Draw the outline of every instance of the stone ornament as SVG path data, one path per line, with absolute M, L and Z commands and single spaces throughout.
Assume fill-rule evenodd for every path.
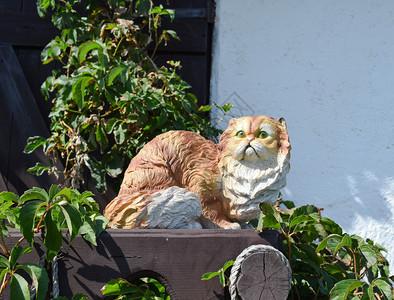
M 158 136 L 148 143 L 131 161 L 126 171 L 118 196 L 107 205 L 104 214 L 109 220 L 109 227 L 116 228 L 229 228 L 235 229 L 248 228 L 247 222 L 260 216 L 258 204 L 263 202 L 276 203 L 280 189 L 286 185 L 286 175 L 289 171 L 290 145 L 285 119 L 281 118 L 277 120 L 266 116 L 254 116 L 232 119 L 217 144 L 205 139 L 197 133 L 185 131 L 171 131 Z

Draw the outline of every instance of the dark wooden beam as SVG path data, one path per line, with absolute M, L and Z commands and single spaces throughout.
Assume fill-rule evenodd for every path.
M 173 293 L 171 299 L 189 300 L 214 299 L 225 299 L 225 292 L 217 277 L 207 281 L 201 281 L 202 275 L 207 272 L 218 271 L 228 260 L 234 260 L 247 247 L 258 244 L 270 245 L 276 248 L 281 248 L 280 234 L 276 231 L 267 230 L 260 234 L 252 230 L 184 230 L 180 229 L 172 230 L 162 230 L 148 229 L 144 230 L 110 229 L 101 234 L 98 239 L 98 247 L 93 247 L 87 243 L 78 235 L 69 247 L 66 238 L 60 253 L 59 269 L 60 295 L 69 297 L 78 293 L 83 293 L 91 299 L 101 299 L 100 289 L 111 279 L 121 278 L 130 279 L 154 272 L 168 282 Z M 22 262 L 28 262 L 38 263 L 39 255 L 43 254 L 43 245 L 41 238 L 36 236 L 33 252 L 23 256 Z M 22 235 L 14 229 L 6 240 L 7 245 L 11 247 Z

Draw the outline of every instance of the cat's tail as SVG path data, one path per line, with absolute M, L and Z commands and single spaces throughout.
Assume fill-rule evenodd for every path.
M 104 216 L 109 218 L 109 228 L 166 228 L 170 229 L 181 228 L 203 228 L 198 220 L 202 213 L 201 203 L 195 194 L 183 188 L 175 186 L 163 190 L 155 191 L 140 191 L 129 195 L 125 194 L 119 195 L 108 204 L 104 212 Z

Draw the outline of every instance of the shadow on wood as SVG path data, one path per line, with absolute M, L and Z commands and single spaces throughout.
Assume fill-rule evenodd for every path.
M 112 279 L 120 278 L 131 279 L 154 272 L 167 281 L 171 289 L 172 299 L 228 299 L 217 278 L 202 282 L 201 278 L 204 273 L 219 270 L 228 260 L 234 260 L 246 248 L 252 245 L 269 245 L 280 249 L 281 243 L 279 232 L 269 230 L 259 234 L 252 230 L 160 230 L 148 229 L 131 230 L 109 229 L 101 234 L 98 239 L 98 246 L 94 247 L 86 242 L 79 236 L 74 239 L 71 246 L 67 246 L 67 237 L 65 237 L 59 262 L 60 295 L 69 297 L 78 293 L 83 293 L 91 299 L 102 299 L 101 288 Z M 40 236 L 36 236 L 33 252 L 22 257 L 25 262 L 38 263 L 44 247 Z M 10 232 L 11 236 L 6 241 L 11 248 L 19 239 L 22 234 L 14 230 Z M 3 296 L 7 299 L 8 295 Z

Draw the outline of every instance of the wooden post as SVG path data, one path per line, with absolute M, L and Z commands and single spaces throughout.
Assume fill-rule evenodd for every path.
M 97 248 L 91 245 L 78 236 L 73 241 L 71 246 L 67 246 L 67 236 L 61 251 L 61 257 L 59 264 L 60 295 L 70 297 L 74 294 L 83 293 L 91 299 L 102 299 L 101 289 L 110 279 L 123 278 L 130 280 L 141 276 L 152 275 L 167 285 L 167 291 L 172 295 L 171 299 L 190 300 L 197 299 L 229 299 L 228 292 L 225 298 L 225 291 L 216 278 L 206 281 L 201 280 L 202 275 L 207 272 L 218 271 L 228 260 L 234 260 L 246 248 L 252 245 L 270 245 L 275 248 L 280 248 L 281 244 L 280 234 L 276 231 L 268 230 L 260 234 L 252 230 L 167 230 L 141 229 L 137 230 L 121 229 L 108 229 L 99 236 Z M 41 237 L 36 235 L 33 252 L 23 256 L 23 261 L 38 263 L 44 248 Z M 6 243 L 11 247 L 19 240 L 22 234 L 12 229 Z M 6 294 L 4 299 L 8 299 Z

